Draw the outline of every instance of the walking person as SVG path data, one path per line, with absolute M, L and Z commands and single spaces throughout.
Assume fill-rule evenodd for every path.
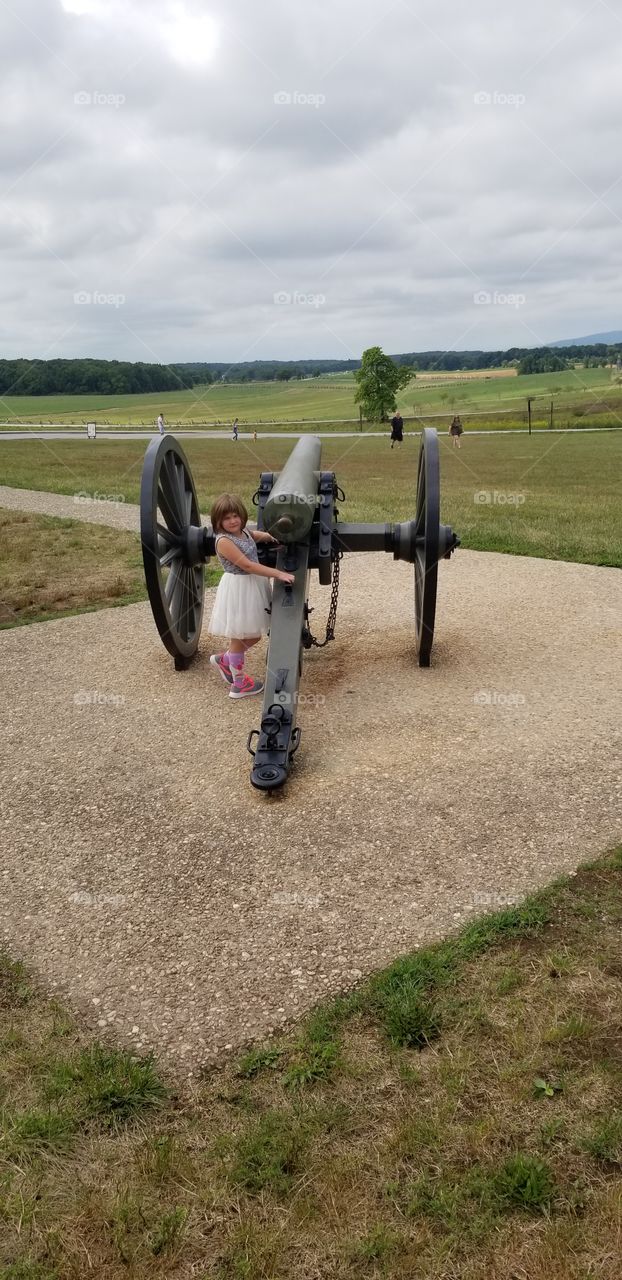
M 460 438 L 464 430 L 459 415 L 455 415 L 450 426 L 448 434 L 453 438 L 453 447 L 461 448 Z
M 165 423 L 164 418 L 162 413 L 160 412 L 157 419 L 157 425 L 160 435 L 165 435 Z
M 224 570 L 218 589 L 208 629 L 211 634 L 229 637 L 226 651 L 210 655 L 210 662 L 229 686 L 229 698 L 239 699 L 263 692 L 263 682 L 244 673 L 245 654 L 268 629 L 271 589 L 267 580 L 272 578 L 292 585 L 294 581 L 293 574 L 259 564 L 256 543 L 278 543 L 277 539 L 267 532 L 247 529 L 247 510 L 239 496 L 224 493 L 213 503 L 210 515 L 217 556 Z
M 233 441 L 238 441 L 238 419 L 236 418 L 233 423 L 232 430 L 232 437 Z
M 398 409 L 391 420 L 391 450 L 396 443 L 401 445 L 403 442 L 403 419 Z

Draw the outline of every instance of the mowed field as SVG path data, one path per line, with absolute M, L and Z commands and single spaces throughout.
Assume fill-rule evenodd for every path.
M 351 373 L 286 383 L 270 382 L 218 384 L 174 392 L 119 396 L 94 395 L 25 397 L 11 396 L 0 397 L 0 417 L 4 429 L 15 424 L 30 426 L 69 424 L 81 426 L 93 419 L 101 426 L 153 426 L 160 411 L 170 425 L 180 427 L 229 425 L 236 416 L 242 425 L 322 421 L 340 423 L 359 420 L 354 397 L 356 385 Z M 527 396 L 535 397 L 534 420 L 545 422 L 551 398 L 557 411 L 565 414 L 555 425 L 602 417 L 601 425 L 622 425 L 622 379 L 611 369 L 579 369 L 545 375 L 517 376 L 515 369 L 499 369 L 479 375 L 461 371 L 451 374 L 433 371 L 419 374 L 398 396 L 399 407 L 406 418 L 446 413 L 483 414 L 481 426 L 521 425 L 525 417 Z M 495 422 L 495 412 L 506 416 Z
M 140 395 L 110 396 L 101 395 L 32 397 L 7 396 L 0 399 L 0 417 L 9 422 L 76 422 L 81 424 L 92 419 L 102 425 L 113 424 L 155 425 L 158 414 L 162 411 L 167 422 L 189 426 L 196 424 L 229 424 L 237 416 L 241 422 L 317 418 L 358 418 L 358 411 L 354 403 L 355 382 L 344 375 L 343 379 L 323 378 L 284 383 L 275 382 L 199 385 L 190 390 Z
M 447 436 L 440 436 L 442 519 L 454 526 L 466 547 L 622 567 L 622 432 L 583 434 L 465 436 L 461 450 L 454 449 Z M 92 494 L 99 503 L 107 497 L 137 503 L 145 443 L 100 438 L 96 441 L 5 441 L 0 454 L 4 484 L 68 494 Z M 388 440 L 363 436 L 323 441 L 322 466 L 334 470 L 347 498 L 340 511 L 341 519 L 380 522 L 414 517 L 419 436 L 407 437 L 400 451 L 389 449 Z M 184 444 L 194 475 L 202 511 L 208 512 L 215 495 L 223 491 L 239 492 L 249 505 L 262 471 L 280 470 L 292 447 L 292 440 L 266 439 L 256 441 L 188 440 Z M 85 508 L 77 504 L 76 516 Z

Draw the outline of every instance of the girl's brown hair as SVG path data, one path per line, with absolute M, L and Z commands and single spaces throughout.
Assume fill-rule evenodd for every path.
M 247 510 L 240 498 L 233 494 L 225 493 L 219 496 L 214 502 L 211 508 L 210 515 L 210 520 L 214 533 L 220 532 L 222 528 L 222 522 L 225 517 L 231 514 L 236 514 L 241 518 L 243 530 L 246 526 L 248 518 Z

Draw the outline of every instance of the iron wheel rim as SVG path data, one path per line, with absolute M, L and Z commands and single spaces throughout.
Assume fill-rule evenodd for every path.
M 429 666 L 434 633 L 438 571 L 440 519 L 440 472 L 438 438 L 434 428 L 423 428 L 418 466 L 416 515 L 415 520 L 415 615 L 418 657 L 420 666 L 425 667 Z
M 185 453 L 177 441 L 171 436 L 153 440 L 146 451 L 141 482 L 140 509 L 141 541 L 146 585 L 155 622 L 164 645 L 174 658 L 190 659 L 198 648 L 204 605 L 204 564 L 191 564 L 188 557 L 188 529 L 202 526 L 195 486 Z

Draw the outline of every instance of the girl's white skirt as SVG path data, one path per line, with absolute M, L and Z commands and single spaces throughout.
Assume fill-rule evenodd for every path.
M 238 639 L 248 638 L 268 632 L 270 616 L 266 611 L 271 602 L 271 589 L 269 579 L 253 574 L 235 574 L 224 572 L 218 586 L 215 601 L 207 631 L 215 635 Z

